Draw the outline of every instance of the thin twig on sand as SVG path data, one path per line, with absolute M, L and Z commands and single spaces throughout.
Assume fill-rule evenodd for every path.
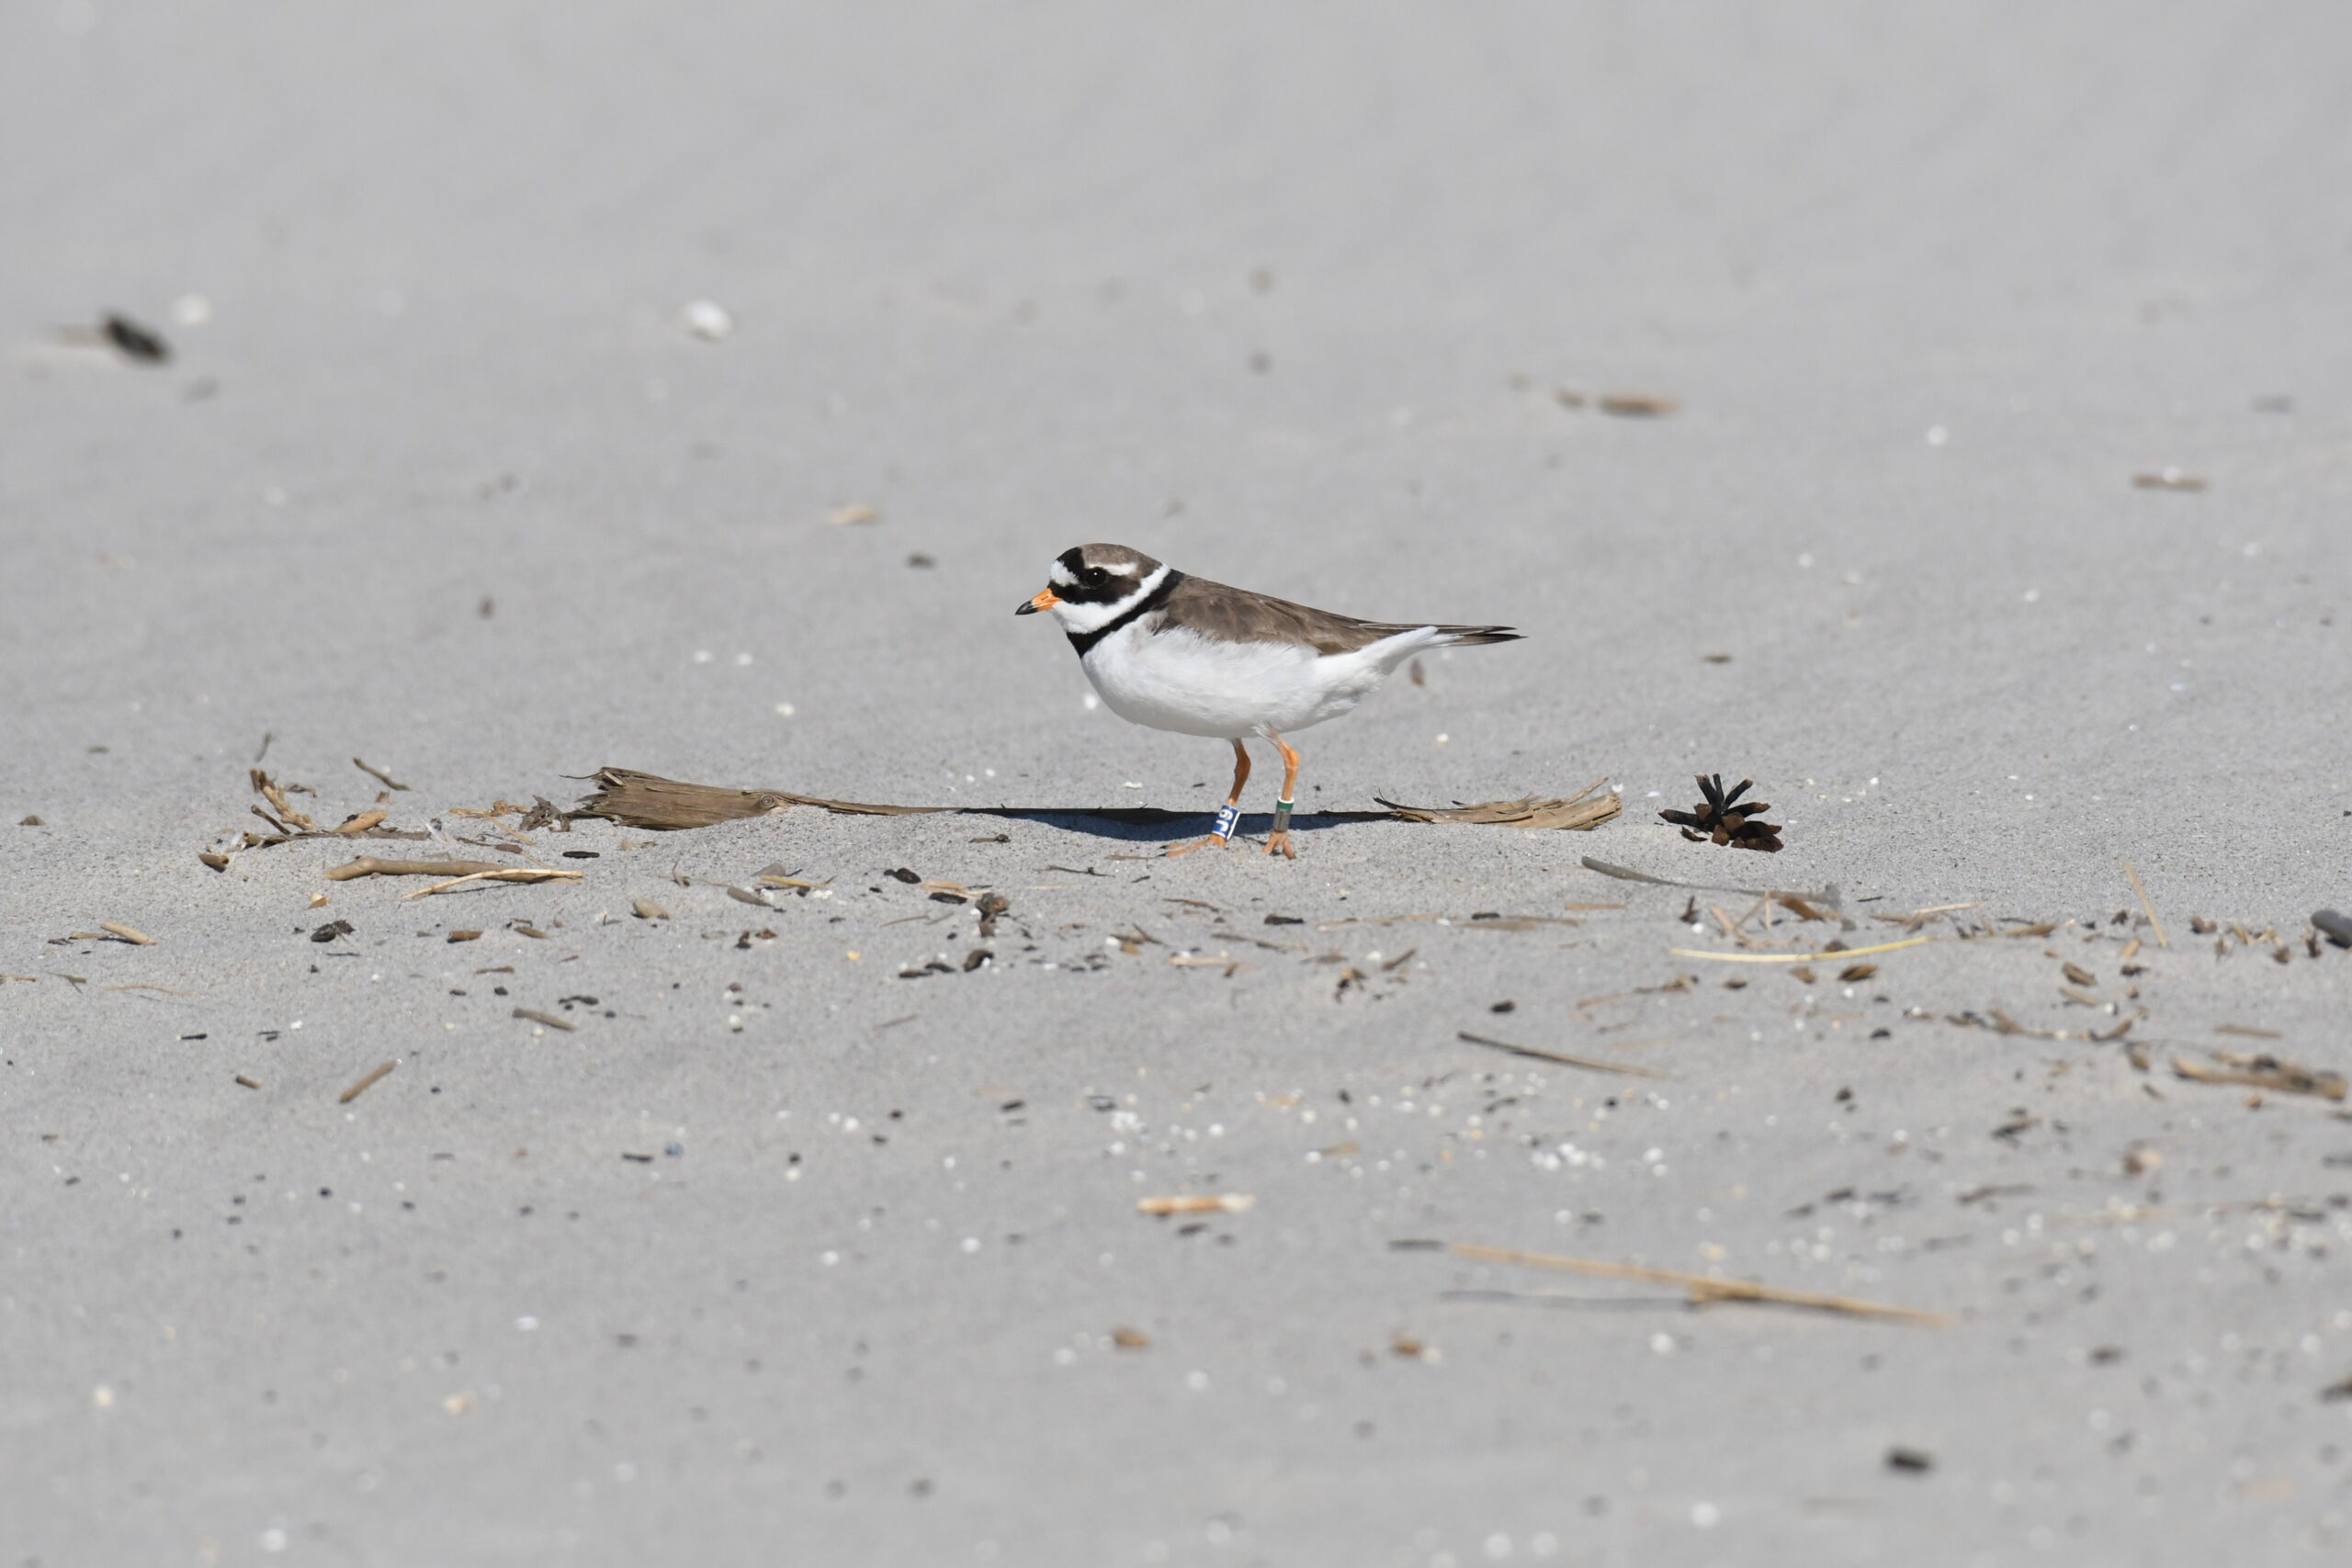
M 1584 1057 L 1512 1043 L 1466 1032 L 1459 1032 L 1456 1038 L 1462 1042 L 1505 1052 L 1516 1055 L 1589 1071 L 1663 1080 L 1671 1078 L 1671 1075 L 1618 1062 Z
M 1747 1303 L 1779 1304 L 1822 1312 L 1937 1326 L 1956 1326 L 1960 1320 L 1950 1314 L 1822 1292 L 1791 1289 L 1669 1269 L 1456 1242 L 1448 1249 L 1456 1256 L 1479 1261 L 1544 1268 L 1589 1276 L 1678 1286 L 1686 1291 L 1692 1303 Z

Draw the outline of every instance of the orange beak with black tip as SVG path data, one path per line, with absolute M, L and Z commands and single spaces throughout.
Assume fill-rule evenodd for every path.
M 1016 608 L 1015 615 L 1029 615 L 1050 609 L 1061 603 L 1051 588 L 1041 591 Z

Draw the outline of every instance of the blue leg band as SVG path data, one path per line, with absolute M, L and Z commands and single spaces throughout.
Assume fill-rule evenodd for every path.
M 1237 831 L 1240 814 L 1238 805 L 1227 804 L 1219 809 L 1213 830 L 1213 837 L 1220 840 L 1229 840 Z

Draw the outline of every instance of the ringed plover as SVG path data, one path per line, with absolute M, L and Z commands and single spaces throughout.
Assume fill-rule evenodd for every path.
M 1288 833 L 1300 759 L 1283 735 L 1348 713 L 1412 656 L 1430 649 L 1511 641 L 1521 635 L 1507 626 L 1371 622 L 1192 577 L 1128 547 L 1097 543 L 1065 550 L 1049 570 L 1049 585 L 1016 608 L 1018 615 L 1048 610 L 1057 618 L 1100 697 L 1120 717 L 1151 728 L 1229 740 L 1236 757 L 1232 791 L 1207 839 L 1169 850 L 1170 855 L 1230 841 L 1238 823 L 1240 798 L 1251 769 L 1243 738 L 1256 734 L 1272 742 L 1283 759 L 1286 773 L 1265 852 L 1295 858 Z

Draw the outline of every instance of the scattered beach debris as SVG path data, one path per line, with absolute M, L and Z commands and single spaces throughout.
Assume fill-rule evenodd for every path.
M 830 512 L 827 518 L 828 523 L 835 526 L 854 525 L 868 525 L 878 523 L 883 515 L 878 507 L 864 503 L 854 503 L 838 507 Z
M 1253 1207 L 1255 1201 L 1253 1195 L 1238 1193 L 1152 1196 L 1138 1198 L 1136 1206 L 1138 1213 L 1157 1216 L 1213 1213 L 1243 1213 Z
M 1932 1455 L 1921 1450 L 1899 1445 L 1888 1448 L 1883 1461 L 1886 1469 L 1896 1473 L 1915 1475 L 1923 1475 L 1932 1471 L 1936 1462 Z
M 109 921 L 101 923 L 99 931 L 107 936 L 126 943 L 138 946 L 156 945 L 155 939 L 125 923 Z
M 650 920 L 664 920 L 672 919 L 670 912 L 650 900 L 639 899 L 632 902 L 632 910 L 637 919 Z
M 348 1104 L 396 1069 L 398 1063 L 396 1059 L 384 1062 L 368 1072 L 343 1091 L 337 1098 L 337 1104 Z
M 513 1018 L 530 1021 L 563 1032 L 575 1032 L 578 1026 L 571 1021 L 553 1014 L 532 1009 L 516 1007 L 511 1014 Z
M 2311 924 L 2326 938 L 2329 943 L 2338 948 L 2352 948 L 2352 918 L 2332 908 L 2316 911 L 2311 918 Z
M 2214 1066 L 2176 1054 L 2171 1064 L 2176 1077 L 2203 1083 L 2247 1087 L 2276 1092 L 2313 1096 L 2337 1101 L 2346 1099 L 2347 1086 L 2344 1074 L 2308 1066 L 2270 1054 L 2250 1055 L 2220 1051 L 2210 1053 Z
M 232 1079 L 233 1083 L 249 1090 L 258 1090 L 263 1087 L 258 1081 L 246 1075 L 241 1073 L 233 1076 Z
M 2202 477 L 2188 473 L 2177 467 L 2167 466 L 2157 470 L 2137 472 L 2132 477 L 2132 484 L 2135 489 L 2188 492 L 2204 491 L 2208 487 L 2208 480 Z
M 1781 848 L 1778 826 L 1760 819 L 1770 805 L 1759 802 L 1741 803 L 1740 797 L 1753 786 L 1753 781 L 1745 779 L 1726 793 L 1720 773 L 1695 776 L 1704 799 L 1688 812 L 1667 809 L 1658 813 L 1663 819 L 1680 828 L 1683 839 L 1696 842 L 1712 841 L 1716 844 L 1775 853 Z
M 1478 1261 L 1549 1269 L 1597 1277 L 1676 1286 L 1686 1291 L 1692 1305 L 1735 1303 L 1777 1304 L 1834 1314 L 1937 1326 L 1956 1326 L 1959 1320 L 1950 1314 L 1822 1292 L 1792 1289 L 1669 1269 L 1466 1243 L 1454 1243 L 1445 1247 L 1452 1255 Z

